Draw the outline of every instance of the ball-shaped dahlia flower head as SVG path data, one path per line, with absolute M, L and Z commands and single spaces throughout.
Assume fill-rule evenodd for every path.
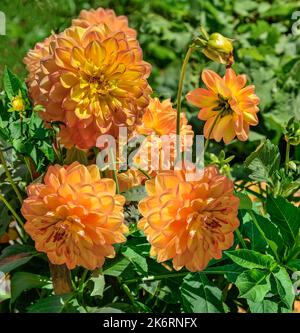
M 193 180 L 187 177 L 188 173 L 183 170 L 161 172 L 154 178 L 146 182 L 146 188 L 148 196 L 139 203 L 139 209 L 143 217 L 138 223 L 138 227 L 143 230 L 151 246 L 151 255 L 156 256 L 159 263 L 172 259 L 175 270 L 179 270 L 183 267 L 192 272 L 204 270 L 212 258 L 218 259 L 222 258 L 222 251 L 232 247 L 234 239 L 233 231 L 239 227 L 238 213 L 239 199 L 233 195 L 234 186 L 232 181 L 219 173 L 216 167 L 210 166 L 205 168 L 197 179 Z
M 114 244 L 121 243 L 126 240 L 125 233 L 129 230 L 124 223 L 123 206 L 126 200 L 123 196 L 116 194 L 116 185 L 112 179 L 101 179 L 98 167 L 93 165 L 87 167 L 75 162 L 68 166 L 50 166 L 42 184 L 32 184 L 27 188 L 28 198 L 23 202 L 22 213 L 26 220 L 25 229 L 35 242 L 36 249 L 47 254 L 50 262 L 57 265 L 66 264 L 70 270 L 79 265 L 91 270 L 103 265 L 106 256 L 111 258 L 115 256 Z
M 98 25 L 104 23 L 109 26 L 111 30 L 116 31 L 121 31 L 127 34 L 127 38 L 131 38 L 136 39 L 137 35 L 136 31 L 128 26 L 128 20 L 126 16 L 120 15 L 122 16 L 117 16 L 113 10 L 109 9 L 100 8 L 96 9 L 86 10 L 82 10 L 78 18 L 72 20 L 72 26 L 80 26 L 86 28 L 92 25 Z
M 142 118 L 142 124 L 138 126 L 135 132 L 135 135 L 143 135 L 146 137 L 133 160 L 136 165 L 139 166 L 146 171 L 152 176 L 156 175 L 158 171 L 169 169 L 173 169 L 176 161 L 176 122 L 177 112 L 173 107 L 169 98 L 160 102 L 158 98 L 151 98 L 148 106 Z M 188 125 L 187 119 L 184 113 L 182 113 L 180 119 L 180 151 L 182 152 L 186 151 L 192 147 L 194 134 L 190 125 Z
M 149 97 L 152 91 L 147 81 L 151 68 L 149 64 L 143 61 L 142 51 L 137 40 L 132 37 L 127 31 L 113 30 L 119 27 L 115 24 L 109 25 L 109 18 L 104 22 L 86 27 L 74 26 L 57 35 L 51 36 L 49 46 L 48 41 L 42 46 L 36 47 L 25 59 L 29 73 L 27 81 L 29 92 L 34 104 L 42 105 L 45 110 L 39 114 L 46 123 L 57 122 L 62 123 L 59 136 L 63 145 L 68 148 L 74 145 L 81 149 L 88 149 L 95 146 L 98 137 L 102 134 L 109 134 L 117 137 L 119 133 L 119 127 L 126 127 L 130 134 L 141 121 L 141 118 L 149 102 Z

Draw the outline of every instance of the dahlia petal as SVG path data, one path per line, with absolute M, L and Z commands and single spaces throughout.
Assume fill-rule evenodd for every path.
M 210 70 L 203 70 L 202 75 L 202 80 L 209 89 L 215 93 L 218 93 L 217 83 L 222 81 L 222 79 L 219 75 L 214 72 Z

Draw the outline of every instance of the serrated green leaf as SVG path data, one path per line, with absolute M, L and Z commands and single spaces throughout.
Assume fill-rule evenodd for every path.
M 61 313 L 66 305 L 66 303 L 72 296 L 71 294 L 68 294 L 64 295 L 49 296 L 49 297 L 42 299 L 41 299 L 32 305 L 27 308 L 27 312 L 30 313 Z
M 294 245 L 299 233 L 300 223 L 300 209 L 290 203 L 285 199 L 281 197 L 274 198 L 269 196 L 267 200 L 266 207 L 267 211 L 269 214 L 272 222 L 276 224 L 281 232 L 282 237 L 286 244 L 290 249 Z
M 249 196 L 244 192 L 236 192 L 235 195 L 237 197 L 240 199 L 239 209 L 250 210 L 252 209 L 252 202 Z
M 240 291 L 239 297 L 244 298 L 253 302 L 262 302 L 262 301 L 271 288 L 270 277 L 270 273 L 265 270 L 259 270 L 255 268 L 242 273 L 236 280 L 236 285 Z
M 220 289 L 210 282 L 207 278 L 204 273 L 189 273 L 184 279 L 182 284 L 180 288 L 181 292 L 182 302 L 183 311 L 189 313 L 220 313 L 224 312 L 223 302 L 221 301 L 222 297 L 222 293 Z
M 15 74 L 14 74 L 6 67 L 4 68 L 3 79 L 3 83 L 4 89 L 9 99 L 11 99 L 18 94 L 19 91 L 22 87 L 22 85 L 20 81 Z
M 251 313 L 277 313 L 278 311 L 278 305 L 276 302 L 269 300 L 265 299 L 261 302 L 253 302 L 248 299 L 247 301 L 250 309 Z
M 50 280 L 48 277 L 30 273 L 26 272 L 17 272 L 13 274 L 11 281 L 11 303 L 14 303 L 15 301 L 20 295 L 23 291 L 28 290 L 34 288 L 41 288 L 46 285 L 52 282 Z
M 117 277 L 121 275 L 130 264 L 130 262 L 127 258 L 123 257 L 124 258 L 119 258 L 111 263 L 108 264 L 108 267 L 105 267 L 103 271 L 103 274 Z
M 250 178 L 259 181 L 269 181 L 273 175 L 275 171 L 279 169 L 280 161 L 280 155 L 278 147 L 274 145 L 268 140 L 267 140 L 259 146 L 254 152 L 249 155 L 245 161 L 245 165 L 251 170 Z
M 136 251 L 128 246 L 125 248 L 123 248 L 122 253 L 122 255 L 128 259 L 134 265 L 138 272 L 145 276 L 148 274 L 148 266 L 146 258 L 142 256 Z
M 252 250 L 243 249 L 239 249 L 239 250 L 230 251 L 226 251 L 225 254 L 234 262 L 242 267 L 249 269 L 267 269 L 269 270 L 276 266 L 276 261 L 271 257 Z
M 295 295 L 292 282 L 285 268 L 281 267 L 280 268 L 272 273 L 275 278 L 278 294 L 279 294 L 282 301 L 286 306 L 288 309 L 292 310 L 293 302 L 294 304 Z
M 92 290 L 91 296 L 98 296 L 103 297 L 103 295 L 105 284 L 105 280 L 104 276 L 101 272 L 97 272 L 92 274 L 94 275 L 91 277 L 91 281 L 93 281 L 94 285 L 93 292 Z

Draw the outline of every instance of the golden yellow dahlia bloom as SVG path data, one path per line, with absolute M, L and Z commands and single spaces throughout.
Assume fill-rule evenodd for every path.
M 146 137 L 141 146 L 138 152 L 139 153 L 134 159 L 134 164 L 143 166 L 141 167 L 153 175 L 158 171 L 165 169 L 173 169 L 176 157 L 176 151 L 175 147 L 176 141 L 176 109 L 173 108 L 170 98 L 160 102 L 158 98 L 151 98 L 150 102 L 142 119 L 142 124 L 137 127 L 136 134 L 145 135 Z M 194 134 L 190 125 L 188 125 L 186 117 L 183 112 L 181 115 L 180 139 L 181 143 L 181 151 L 185 151 L 192 146 L 193 138 Z M 161 136 L 169 136 L 164 140 Z M 147 156 L 146 160 L 143 160 L 143 156 Z M 144 167 L 145 161 L 148 167 Z M 170 146 L 167 146 L 168 142 L 170 142 Z M 155 148 L 157 150 L 150 150 Z
M 140 123 L 144 111 L 148 104 L 151 90 L 147 82 L 151 66 L 142 60 L 142 51 L 137 41 L 131 37 L 127 38 L 126 32 L 113 30 L 107 25 L 103 23 L 85 28 L 78 26 L 67 29 L 59 35 L 53 36 L 49 46 L 49 54 L 41 57 L 36 70 L 36 63 L 25 59 L 29 71 L 28 84 L 30 94 L 35 104 L 43 105 L 46 110 L 40 113 L 45 122 L 62 122 L 60 134 L 61 140 L 66 147 L 70 147 L 75 144 L 78 148 L 87 149 L 96 145 L 97 138 L 102 134 L 110 134 L 116 137 L 120 126 L 128 127 L 129 132 L 133 131 L 136 125 Z
M 212 258 L 218 259 L 222 258 L 222 251 L 230 248 L 233 244 L 234 236 L 233 231 L 239 227 L 238 213 L 239 199 L 233 195 L 234 186 L 232 181 L 218 172 L 217 168 L 212 166 L 204 169 L 200 179 L 196 181 L 187 181 L 187 173 L 183 170 L 161 172 L 153 179 L 146 181 L 146 188 L 148 196 L 139 203 L 139 209 L 143 217 L 137 226 L 144 231 L 151 246 L 151 255 L 157 256 L 157 261 L 161 262 L 172 259 L 174 268 L 178 270 L 184 267 L 190 271 L 200 271 L 204 269 Z
M 258 124 L 258 116 L 257 118 L 259 100 L 258 96 L 254 93 L 255 87 L 254 85 L 245 86 L 247 80 L 245 75 L 236 75 L 233 69 L 227 69 L 224 77 L 222 78 L 217 74 L 209 69 L 202 72 L 202 79 L 208 89 L 198 88 L 187 94 L 187 100 L 192 104 L 200 108 L 198 116 L 199 119 L 206 121 L 204 128 L 204 136 L 212 138 L 219 142 L 222 138 L 226 144 L 230 143 L 236 136 L 239 140 L 244 141 L 248 139 L 249 129 L 250 125 L 254 126 Z
M 128 229 L 124 223 L 123 208 L 125 201 L 124 197 L 116 194 L 116 187 L 113 179 L 101 179 L 98 167 L 93 165 L 87 167 L 75 162 L 69 166 L 50 166 L 45 176 L 43 184 L 32 184 L 27 188 L 28 198 L 23 202 L 22 213 L 26 220 L 25 229 L 35 242 L 36 249 L 46 253 L 51 262 L 58 265 L 66 264 L 69 269 L 73 269 L 78 265 L 92 270 L 103 265 L 105 257 L 114 257 L 115 253 L 113 244 L 124 242 L 126 239 L 124 235 Z

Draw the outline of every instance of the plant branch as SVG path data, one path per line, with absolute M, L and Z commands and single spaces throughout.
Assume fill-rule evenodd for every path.
M 177 157 L 180 156 L 180 142 L 179 138 L 180 132 L 180 121 L 181 109 L 182 93 L 184 81 L 185 78 L 187 65 L 189 61 L 191 55 L 195 48 L 195 44 L 191 44 L 188 49 L 183 62 L 181 70 L 179 82 L 178 87 L 176 103 L 177 112 L 176 119 L 176 147 Z
M 2 150 L 0 148 L 0 161 L 3 166 L 3 167 L 5 171 L 6 176 L 12 187 L 15 192 L 20 203 L 22 205 L 23 200 L 19 190 L 14 181 L 8 169 L 8 167 L 5 160 Z

